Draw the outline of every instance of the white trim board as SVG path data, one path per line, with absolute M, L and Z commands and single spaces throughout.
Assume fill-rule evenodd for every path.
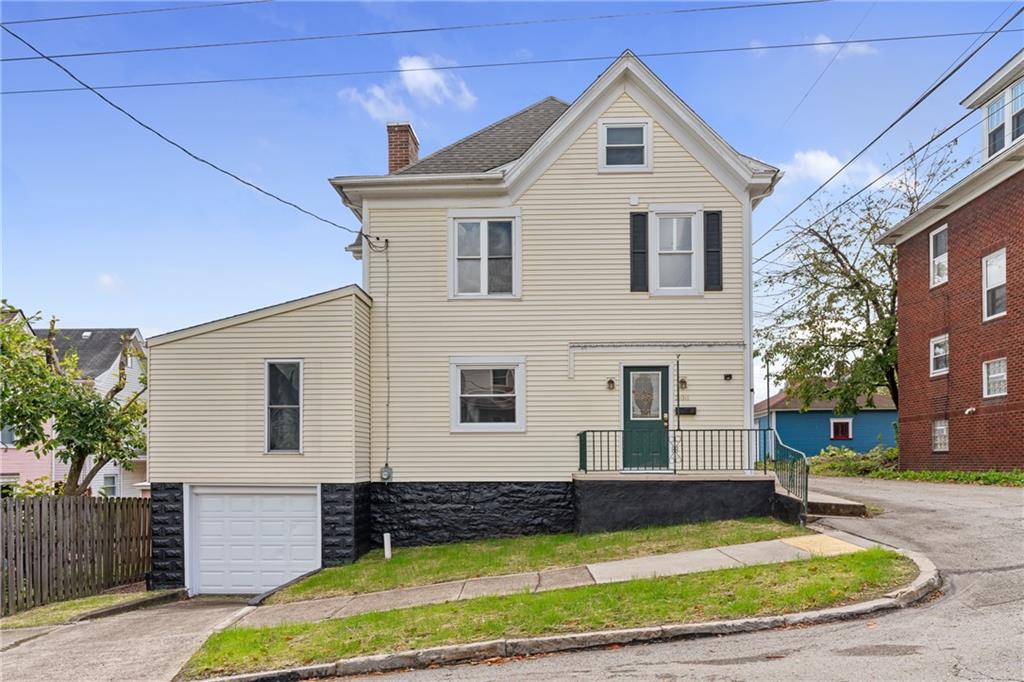
M 567 377 L 571 379 L 575 378 L 575 354 L 580 353 L 633 353 L 642 352 L 665 353 L 676 353 L 684 350 L 702 352 L 733 352 L 742 351 L 748 347 L 742 342 L 714 341 L 641 341 L 639 342 L 569 342 L 567 350 Z

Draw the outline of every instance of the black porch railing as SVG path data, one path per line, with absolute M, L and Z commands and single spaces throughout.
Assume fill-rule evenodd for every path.
M 774 472 L 778 483 L 801 502 L 803 515 L 807 507 L 809 463 L 804 453 L 785 445 L 772 429 L 686 429 L 660 430 L 645 431 L 603 430 L 582 431 L 577 434 L 579 451 L 579 470 L 583 472 L 630 472 L 683 473 L 761 470 Z

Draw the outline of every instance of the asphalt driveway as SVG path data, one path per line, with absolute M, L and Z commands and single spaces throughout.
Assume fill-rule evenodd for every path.
M 883 507 L 885 512 L 872 519 L 829 519 L 833 526 L 893 545 L 925 552 L 949 580 L 944 596 L 927 604 L 869 619 L 820 626 L 548 656 L 493 665 L 460 666 L 400 674 L 402 682 L 426 680 L 651 680 L 779 681 L 874 680 L 889 682 L 947 680 L 1024 680 L 1024 489 L 847 479 L 812 479 L 812 489 Z
M 196 599 L 137 611 L 73 625 L 26 630 L 4 631 L 0 636 L 4 647 L 22 641 L 1 654 L 3 682 L 68 681 L 166 681 L 171 679 L 193 652 L 208 637 L 212 628 L 244 605 L 235 600 Z

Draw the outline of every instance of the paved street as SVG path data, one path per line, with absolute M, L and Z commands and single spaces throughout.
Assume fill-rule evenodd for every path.
M 502 664 L 465 666 L 399 674 L 403 682 L 430 680 L 593 680 L 616 679 L 645 680 L 848 680 L 852 681 L 951 680 L 1024 680 L 1024 489 L 844 479 L 812 480 L 813 489 L 884 507 L 884 513 L 872 519 L 829 519 L 833 526 L 897 546 L 921 551 L 934 560 L 949 582 L 943 597 L 929 604 L 868 619 L 828 625 L 717 638 L 556 655 Z

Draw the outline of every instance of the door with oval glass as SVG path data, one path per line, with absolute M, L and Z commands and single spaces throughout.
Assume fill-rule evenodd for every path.
M 627 470 L 660 470 L 669 468 L 668 430 L 669 418 L 668 366 L 625 366 L 623 370 L 623 438 L 622 467 Z

